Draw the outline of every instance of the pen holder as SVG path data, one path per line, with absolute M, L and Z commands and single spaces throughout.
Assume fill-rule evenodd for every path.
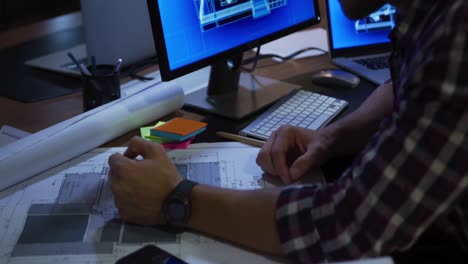
M 82 79 L 83 109 L 84 113 L 85 112 L 92 109 L 109 102 L 114 100 L 120 98 L 120 71 L 114 72 L 114 65 L 96 65 L 95 69 L 88 65 L 88 69 L 91 75 L 87 74 L 81 74 Z

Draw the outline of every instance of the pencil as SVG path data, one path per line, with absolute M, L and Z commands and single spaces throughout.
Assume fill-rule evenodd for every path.
M 238 135 L 225 132 L 216 132 L 216 135 L 220 137 L 233 140 L 250 145 L 254 146 L 261 147 L 263 146 L 265 142 L 261 140 L 254 139 Z

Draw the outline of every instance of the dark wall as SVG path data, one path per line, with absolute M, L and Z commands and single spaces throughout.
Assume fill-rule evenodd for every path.
M 6 29 L 36 22 L 49 18 L 79 10 L 80 8 L 80 0 L 0 0 L 0 29 Z

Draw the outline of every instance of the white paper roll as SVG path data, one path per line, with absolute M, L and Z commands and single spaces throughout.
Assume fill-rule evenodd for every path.
M 82 154 L 135 129 L 164 116 L 182 107 L 184 100 L 184 93 L 183 88 L 164 85 L 159 85 L 147 88 L 127 97 L 116 100 L 70 119 L 28 136 L 11 144 L 7 145 L 0 149 L 0 190 L 4 189 Z

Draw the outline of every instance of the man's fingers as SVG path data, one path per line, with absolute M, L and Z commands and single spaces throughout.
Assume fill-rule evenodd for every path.
M 118 153 L 114 153 L 109 157 L 108 162 L 110 169 L 111 172 L 113 172 L 108 174 L 113 178 L 119 178 L 122 174 L 123 176 L 124 165 L 128 163 L 129 161 L 130 160 L 122 155 L 123 154 Z
M 272 145 L 276 137 L 276 131 L 274 131 L 270 136 L 270 137 L 265 143 L 261 149 L 257 157 L 256 162 L 262 169 L 262 170 L 271 175 L 278 175 L 275 170 L 272 163 L 271 155 L 271 151 Z
M 160 152 L 164 150 L 160 144 L 155 143 L 145 140 L 140 137 L 133 137 L 130 141 L 127 149 L 124 153 L 124 156 L 129 157 L 127 158 L 133 159 L 140 155 L 144 158 L 154 158 L 159 156 Z
M 273 169 L 277 172 L 275 173 L 280 176 L 282 180 L 285 184 L 290 184 L 291 180 L 289 173 L 289 167 L 287 161 L 287 157 L 289 146 L 287 138 L 282 138 L 278 136 L 275 139 L 271 149 L 271 157 Z
M 291 180 L 296 180 L 302 176 L 308 171 L 316 164 L 313 161 L 317 160 L 313 157 L 316 155 L 314 151 L 308 150 L 307 152 L 297 158 L 293 163 L 290 169 L 290 174 Z

